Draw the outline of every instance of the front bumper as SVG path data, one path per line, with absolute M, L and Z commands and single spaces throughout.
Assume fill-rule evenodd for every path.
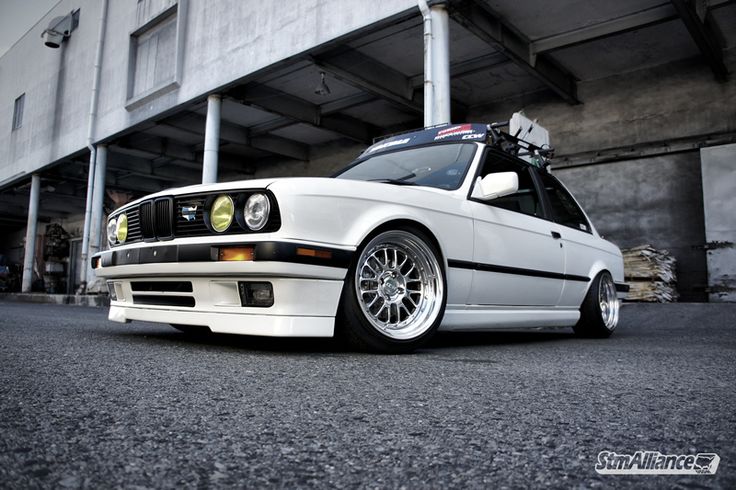
M 217 261 L 214 253 L 211 261 L 186 261 L 186 246 L 170 244 L 107 251 L 92 258 L 97 276 L 106 280 L 111 291 L 110 320 L 120 322 L 135 320 L 173 324 L 207 326 L 212 332 L 284 337 L 331 337 L 334 333 L 334 322 L 346 273 L 345 255 L 351 251 L 340 250 L 341 262 L 319 263 L 307 256 L 303 263 L 291 256 L 261 255 L 261 260 L 241 261 Z M 238 282 L 267 282 L 272 284 L 274 302 L 271 307 L 242 306 Z M 163 258 L 164 262 L 155 262 L 155 257 Z

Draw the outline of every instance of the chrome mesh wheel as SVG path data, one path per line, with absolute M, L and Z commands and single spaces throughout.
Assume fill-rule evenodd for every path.
M 620 304 L 617 295 L 615 285 L 610 275 L 606 274 L 602 274 L 600 278 L 598 296 L 601 318 L 605 327 L 610 330 L 614 329 L 618 322 Z
M 441 267 L 432 249 L 414 234 L 404 231 L 389 231 L 379 235 L 366 245 L 358 260 L 355 275 L 355 291 L 359 305 L 369 323 L 381 333 L 393 339 L 404 340 L 412 339 L 420 336 L 432 327 L 441 310 L 445 293 Z

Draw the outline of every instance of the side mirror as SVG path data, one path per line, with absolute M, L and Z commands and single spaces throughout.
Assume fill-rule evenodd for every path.
M 515 172 L 502 172 L 498 173 L 492 173 L 487 175 L 483 178 L 478 178 L 475 184 L 471 197 L 485 201 L 489 201 L 501 197 L 512 194 L 518 191 L 519 184 L 518 181 L 518 174 Z

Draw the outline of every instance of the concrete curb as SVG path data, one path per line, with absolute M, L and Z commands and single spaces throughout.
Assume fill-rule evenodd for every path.
M 69 305 L 73 305 L 93 307 L 105 307 L 110 305 L 109 295 L 71 295 L 55 294 L 33 293 L 2 293 L 0 296 L 0 301 L 16 302 L 21 303 L 29 303 Z

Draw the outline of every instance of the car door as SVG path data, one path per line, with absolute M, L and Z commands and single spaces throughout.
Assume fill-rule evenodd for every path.
M 594 235 L 592 227 L 585 214 L 573 197 L 557 178 L 546 172 L 537 172 L 538 176 L 543 188 L 544 196 L 553 219 L 559 226 L 560 240 L 563 247 L 565 258 L 565 279 L 562 293 L 558 305 L 565 307 L 577 307 L 582 303 L 591 279 L 588 275 L 595 261 L 601 256 L 602 250 L 597 245 L 600 239 Z
M 492 150 L 487 150 L 479 177 L 498 172 L 516 172 L 519 178 L 519 190 L 514 194 L 495 199 L 487 202 L 471 199 L 471 205 L 474 222 L 474 269 L 469 304 L 476 305 L 550 306 L 557 304 L 563 287 L 564 253 L 557 238 L 557 225 L 546 219 L 544 206 L 532 176 L 530 166 Z

